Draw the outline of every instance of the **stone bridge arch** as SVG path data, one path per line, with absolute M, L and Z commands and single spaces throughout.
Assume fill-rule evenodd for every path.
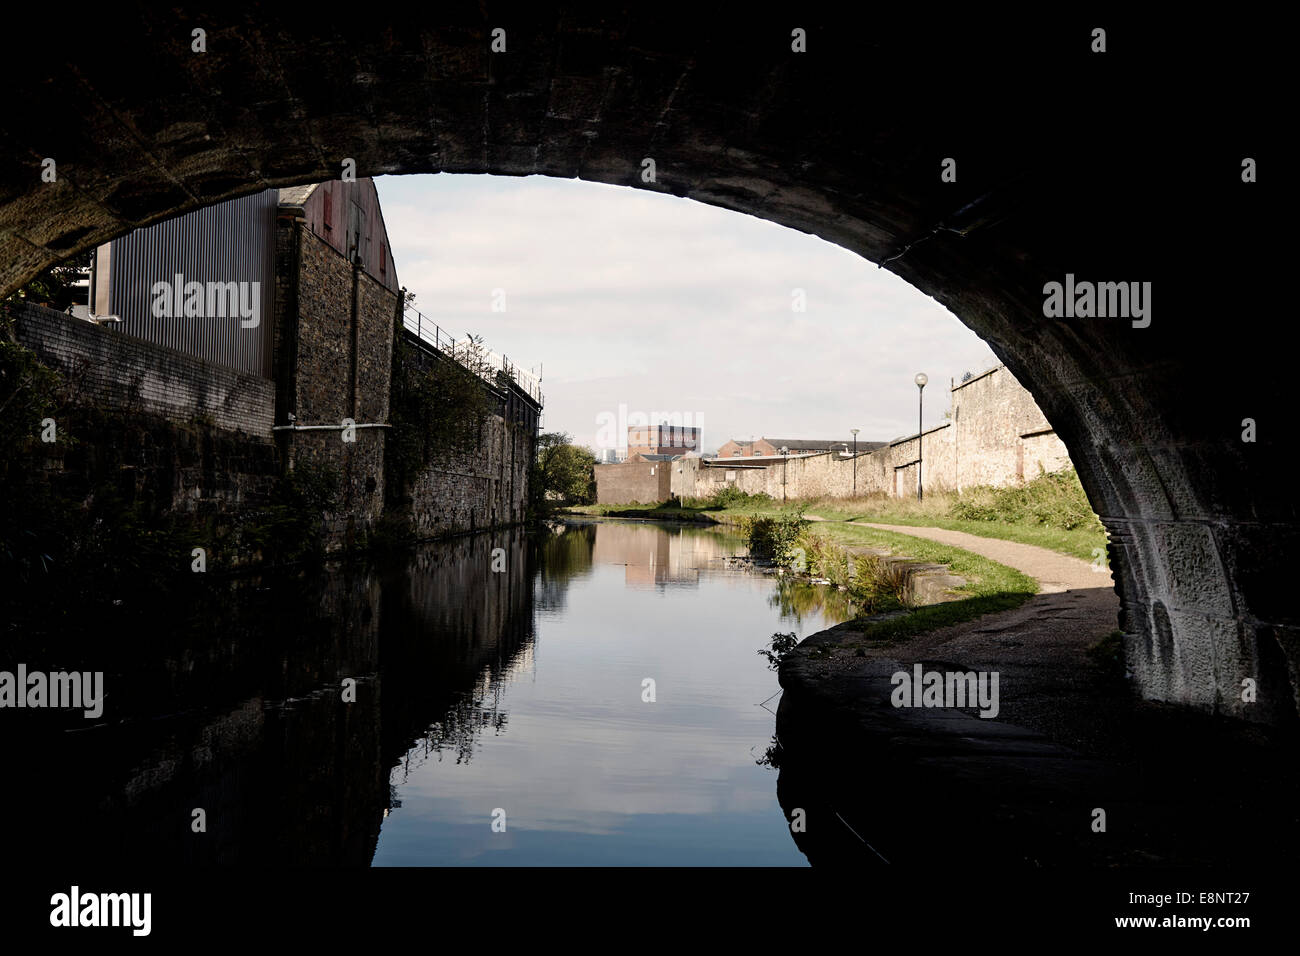
M 807 6 L 750 21 L 733 14 L 485 2 L 357 9 L 347 16 L 286 8 L 249 13 L 224 5 L 144 4 L 66 14 L 74 43 L 10 49 L 0 66 L 7 96 L 0 138 L 0 285 L 6 294 L 46 266 L 141 225 L 260 189 L 337 178 L 347 157 L 360 175 L 449 172 L 576 177 L 686 196 L 815 234 L 894 271 L 973 327 L 1031 392 L 1070 450 L 1090 499 L 1109 529 L 1130 667 L 1144 696 L 1276 723 L 1296 718 L 1297 620 L 1283 588 L 1283 561 L 1296 552 L 1296 513 L 1285 451 L 1282 320 L 1273 281 L 1286 273 L 1267 234 L 1284 174 L 1266 162 L 1277 117 L 1270 51 L 1229 23 L 1146 25 L 1127 15 L 999 20 L 989 15 L 858 22 Z M 1069 275 L 1085 281 L 1152 282 L 1151 323 L 1142 329 L 1123 319 L 1045 318 L 1043 285 Z M 1258 682 L 1258 702 L 1242 702 L 1242 680 Z M 1259 182 L 1243 182 L 1244 160 L 1257 162 Z M 943 160 L 956 160 L 956 182 L 941 180 Z M 1256 420 L 1257 441 L 1241 440 L 1245 418 Z M 1107 51 L 1093 51 L 1095 27 L 1106 29 Z M 42 181 L 44 159 L 56 161 L 56 181 Z M 804 30 L 806 51 L 792 50 L 794 30 Z M 655 182 L 643 180 L 644 159 L 654 159 Z

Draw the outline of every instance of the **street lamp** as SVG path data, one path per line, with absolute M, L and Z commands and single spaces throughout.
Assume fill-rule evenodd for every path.
M 928 381 L 928 376 L 922 372 L 916 375 L 914 380 L 918 388 L 918 474 L 917 501 L 923 500 L 922 471 L 922 422 L 923 390 Z
M 856 497 L 856 446 L 857 436 L 860 430 L 859 428 L 852 428 L 851 432 L 853 436 L 853 497 Z
M 783 504 L 786 500 L 787 495 L 786 490 L 786 477 L 788 462 L 788 457 L 789 451 L 788 447 L 784 445 L 780 447 L 779 452 L 783 458 Z

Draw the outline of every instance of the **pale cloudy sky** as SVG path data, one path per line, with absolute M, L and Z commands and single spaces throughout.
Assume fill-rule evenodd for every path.
M 627 412 L 679 414 L 703 426 L 703 448 L 712 451 L 730 437 L 844 438 L 857 426 L 860 440 L 885 440 L 916 432 L 916 371 L 927 372 L 925 421 L 931 425 L 948 409 L 948 381 L 969 370 L 977 374 L 998 362 L 989 347 L 942 306 L 885 270 L 836 245 L 759 219 L 675 197 L 622 187 L 543 177 L 443 175 L 380 178 L 377 184 L 400 282 L 417 295 L 417 309 L 460 339 L 469 331 L 482 334 L 486 345 L 526 368 L 542 365 L 546 431 L 568 431 L 578 443 L 596 447 L 601 422 Z M 492 312 L 492 290 L 504 289 L 506 311 Z M 806 290 L 806 312 L 792 311 L 794 289 Z

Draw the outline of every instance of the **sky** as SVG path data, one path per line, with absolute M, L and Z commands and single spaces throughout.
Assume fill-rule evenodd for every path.
M 854 426 L 860 441 L 885 441 L 916 432 L 918 370 L 928 373 L 924 421 L 934 425 L 949 407 L 948 381 L 993 367 L 998 361 L 987 345 L 940 304 L 878 266 L 832 243 L 756 218 L 685 199 L 626 187 L 552 178 L 440 174 L 378 178 L 376 182 L 399 281 L 416 295 L 416 308 L 456 338 L 479 333 L 487 347 L 542 375 L 545 432 L 567 431 L 576 442 L 600 451 L 640 415 L 703 428 L 702 449 L 710 452 L 730 438 L 764 437 L 851 440 Z M 794 310 L 801 289 L 806 311 Z

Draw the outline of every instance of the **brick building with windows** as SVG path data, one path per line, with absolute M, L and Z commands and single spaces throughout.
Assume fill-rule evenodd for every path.
M 695 427 L 662 424 L 646 426 L 629 426 L 627 433 L 627 461 L 639 460 L 638 456 L 666 456 L 670 458 L 681 455 L 699 454 L 702 429 Z

